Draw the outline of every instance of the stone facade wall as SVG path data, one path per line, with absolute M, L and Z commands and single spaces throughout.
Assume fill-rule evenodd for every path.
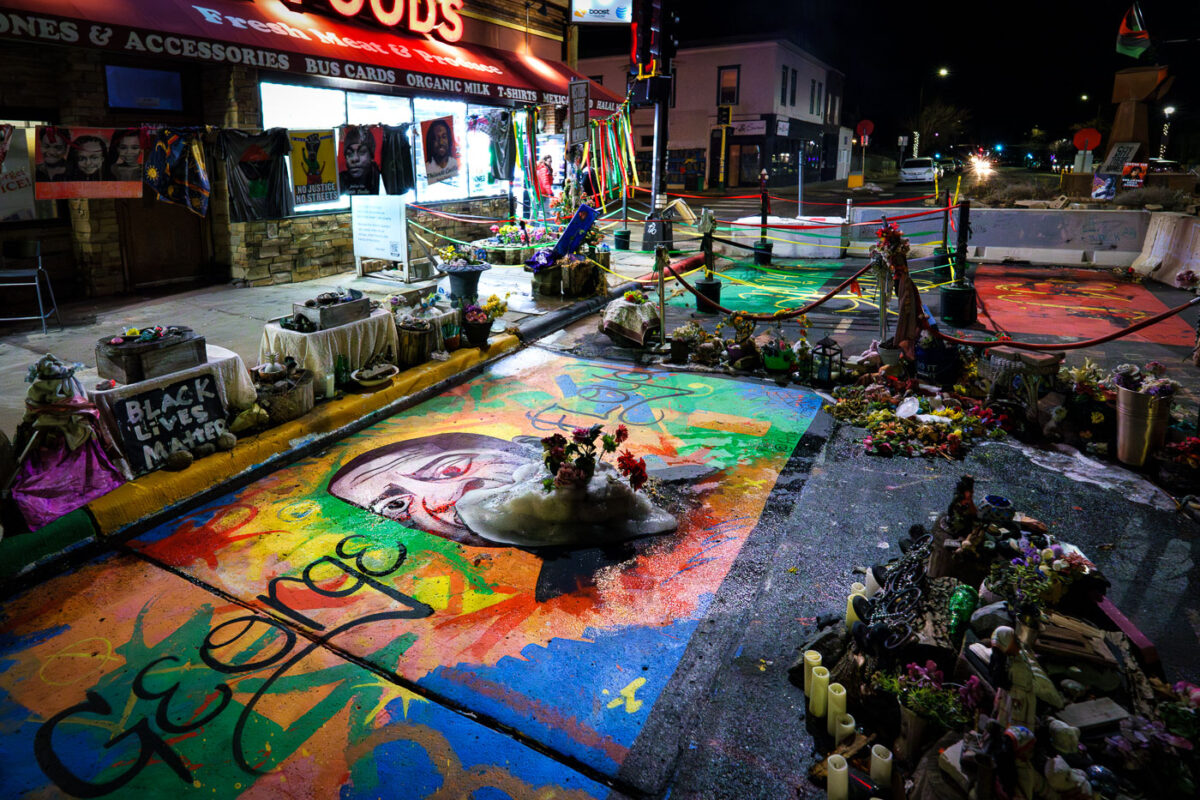
M 234 282 L 243 285 L 257 286 L 305 281 L 354 269 L 350 216 L 348 212 L 266 221 L 231 224 L 229 240 L 232 256 L 232 275 Z

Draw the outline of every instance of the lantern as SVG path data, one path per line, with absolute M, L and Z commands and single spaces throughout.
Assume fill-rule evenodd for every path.
M 842 348 L 828 335 L 817 343 L 813 350 L 813 378 L 815 384 L 824 388 L 831 388 L 840 377 L 843 371 Z

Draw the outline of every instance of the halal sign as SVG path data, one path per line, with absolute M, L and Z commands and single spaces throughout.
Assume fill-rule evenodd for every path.
M 342 17 L 365 17 L 387 27 L 404 27 L 414 33 L 428 34 L 436 31 L 439 37 L 448 42 L 456 42 L 461 39 L 463 31 L 463 20 L 459 12 L 464 4 L 464 0 L 284 0 L 291 7 L 305 7 L 314 11 L 332 10 Z

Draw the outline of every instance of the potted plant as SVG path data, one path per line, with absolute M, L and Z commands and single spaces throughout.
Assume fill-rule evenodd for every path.
M 1170 413 L 1170 406 L 1179 384 L 1172 380 L 1164 377 L 1165 366 L 1152 360 L 1141 368 L 1131 364 L 1120 364 L 1111 374 L 1109 384 L 1117 392 L 1117 458 L 1123 463 L 1138 467 L 1143 466 L 1148 456 L 1163 444 Z
M 548 248 L 536 250 L 530 259 L 525 262 L 526 269 L 532 273 L 532 290 L 534 294 L 546 296 L 557 296 L 561 294 L 562 288 L 562 268 L 553 250 Z
M 1115 444 L 1116 426 L 1115 392 L 1107 386 L 1107 374 L 1089 358 L 1085 358 L 1081 366 L 1073 367 L 1062 366 L 1057 380 L 1066 397 L 1066 420 L 1071 430 L 1077 434 L 1086 448 L 1092 451 L 1099 449 L 1106 451 Z
M 686 363 L 692 350 L 706 338 L 710 336 L 696 321 L 692 320 L 674 330 L 671 335 L 671 354 L 670 359 L 672 363 L 681 364 Z
M 457 321 L 448 321 L 441 324 L 444 348 L 447 352 L 451 352 L 460 348 L 461 331 L 461 327 Z
M 718 336 L 724 328 L 730 328 L 733 332 L 733 336 L 725 339 L 726 354 L 730 365 L 736 369 L 751 370 L 758 368 L 761 362 L 760 356 L 752 336 L 757 323 L 742 312 L 735 312 L 719 323 L 717 329 Z
M 470 304 L 464 310 L 464 321 L 462 327 L 468 341 L 472 346 L 485 347 L 494 321 L 503 315 L 507 310 L 506 298 L 502 299 L 495 295 L 491 295 L 484 305 Z
M 793 348 L 784 335 L 781 326 L 777 326 L 774 335 L 769 336 L 761 345 L 760 350 L 764 367 L 768 373 L 781 374 L 789 373 L 793 370 L 796 360 L 796 354 Z
M 900 706 L 901 718 L 900 734 L 895 750 L 902 759 L 911 761 L 922 752 L 923 744 L 939 735 L 941 730 L 962 727 L 968 724 L 983 701 L 984 691 L 975 675 L 961 686 L 946 682 L 942 673 L 933 661 L 927 661 L 923 667 L 915 663 L 908 664 L 905 671 L 899 674 L 875 673 L 872 680 L 874 687 L 896 696 Z
M 466 246 L 452 244 L 437 251 L 441 261 L 440 268 L 448 274 L 450 279 L 451 297 L 456 298 L 463 302 L 473 302 L 478 295 L 478 283 L 481 272 L 492 268 L 486 261 L 486 252 L 481 248 L 473 248 Z

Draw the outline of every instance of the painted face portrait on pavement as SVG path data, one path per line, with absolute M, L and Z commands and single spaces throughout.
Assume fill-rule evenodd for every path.
M 474 534 L 462 523 L 455 509 L 457 503 L 467 492 L 509 485 L 517 468 L 537 460 L 537 454 L 522 445 L 489 436 L 471 433 L 445 433 L 392 443 L 358 456 L 341 468 L 330 481 L 328 491 L 340 499 L 409 527 L 435 534 L 463 544 L 487 547 L 499 546 Z

